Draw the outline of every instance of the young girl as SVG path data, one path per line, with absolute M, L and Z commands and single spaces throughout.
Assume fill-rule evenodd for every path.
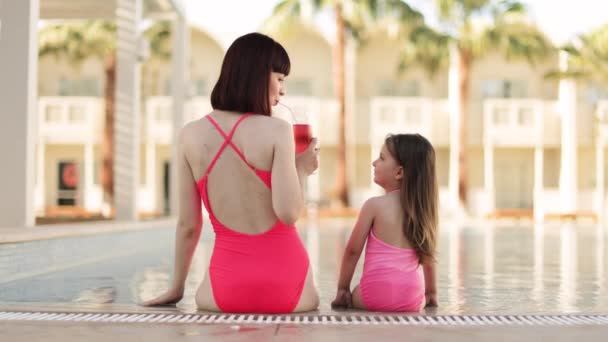
M 374 182 L 385 190 L 385 195 L 371 198 L 364 203 L 345 250 L 342 262 L 336 298 L 332 303 L 332 307 L 353 307 L 364 310 L 392 312 L 417 312 L 424 306 L 437 306 L 435 271 L 435 253 L 437 234 L 437 217 L 438 195 L 435 167 L 435 152 L 428 140 L 417 134 L 388 135 L 383 146 L 378 159 L 373 162 L 374 172 Z M 367 245 L 363 273 L 359 285 L 355 287 L 351 296 L 350 285 L 355 268 L 367 239 Z M 421 264 L 425 275 L 423 279 L 418 271 Z

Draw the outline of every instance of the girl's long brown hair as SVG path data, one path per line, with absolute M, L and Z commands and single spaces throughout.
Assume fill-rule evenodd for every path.
M 390 135 L 385 139 L 385 144 L 389 152 L 402 168 L 404 173 L 400 189 L 400 200 L 404 215 L 403 224 L 403 233 L 416 251 L 422 265 L 435 260 L 438 225 L 438 188 L 435 165 L 435 152 L 433 147 L 427 139 L 418 134 L 400 134 L 396 135 Z

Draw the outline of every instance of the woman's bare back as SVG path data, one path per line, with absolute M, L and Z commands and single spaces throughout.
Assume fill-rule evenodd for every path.
M 261 233 L 271 228 L 277 220 L 272 205 L 272 192 L 246 163 L 239 156 L 232 146 L 227 145 L 220 155 L 208 176 L 207 190 L 211 207 L 214 214 L 220 222 L 234 230 L 247 234 L 256 234 Z M 273 125 L 277 119 L 259 115 L 253 115 L 244 120 L 237 128 L 231 140 L 234 145 L 242 152 L 248 162 L 258 170 L 270 171 L 272 167 L 274 142 L 272 133 Z M 226 140 L 208 119 L 201 119 L 192 123 L 186 132 L 189 143 L 187 148 L 186 155 L 192 170 L 193 178 L 198 182 L 206 173 L 212 161 Z M 212 112 L 211 116 L 224 132 L 228 135 L 241 115 L 222 112 Z

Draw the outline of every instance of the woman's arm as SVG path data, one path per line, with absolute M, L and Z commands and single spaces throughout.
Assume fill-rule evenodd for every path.
M 350 292 L 350 286 L 356 266 L 361 254 L 374 220 L 375 214 L 375 199 L 373 198 L 366 201 L 362 207 L 358 218 L 345 249 L 340 271 L 338 286 L 338 290 L 345 290 Z
M 169 290 L 164 294 L 159 297 L 144 303 L 143 305 L 148 306 L 171 304 L 179 302 L 183 296 L 184 288 L 193 255 L 199 240 L 202 226 L 201 199 L 198 191 L 196 182 L 186 156 L 185 151 L 188 145 L 188 135 L 185 127 L 180 135 L 177 160 L 178 166 L 179 198 L 179 209 L 177 226 L 175 238 L 175 252 L 174 271 L 172 283 Z
M 304 209 L 304 201 L 302 191 L 302 185 L 308 175 L 296 168 L 295 153 L 295 146 L 292 126 L 288 123 L 282 120 L 277 119 L 273 124 L 275 124 L 274 130 L 276 139 L 274 143 L 274 151 L 272 167 L 272 203 L 273 209 L 278 218 L 284 223 L 288 225 L 294 224 Z

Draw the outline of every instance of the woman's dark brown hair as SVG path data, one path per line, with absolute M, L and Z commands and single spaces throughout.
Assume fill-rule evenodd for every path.
M 404 175 L 401 182 L 400 193 L 400 200 L 404 215 L 403 226 L 403 233 L 413 246 L 417 253 L 421 264 L 426 264 L 435 260 L 438 225 L 438 187 L 435 166 L 435 152 L 433 147 L 427 139 L 418 134 L 400 134 L 388 136 L 385 141 L 385 145 L 392 156 L 403 169 Z
M 222 64 L 220 76 L 211 93 L 211 104 L 214 109 L 247 113 L 253 113 L 267 115 L 271 115 L 271 108 L 268 91 L 271 72 L 276 72 L 288 75 L 290 71 L 290 61 L 286 50 L 277 42 L 265 35 L 258 33 L 251 33 L 240 37 L 234 41 L 227 51 Z

